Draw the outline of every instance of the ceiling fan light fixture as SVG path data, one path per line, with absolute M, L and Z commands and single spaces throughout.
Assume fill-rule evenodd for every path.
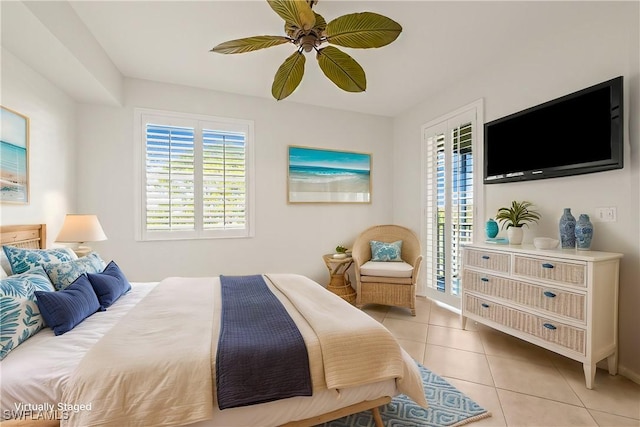
M 284 31 L 287 36 L 255 36 L 223 42 L 211 49 L 212 52 L 227 54 L 244 53 L 288 43 L 294 44 L 297 49 L 277 70 L 272 87 L 272 95 L 277 101 L 286 98 L 297 88 L 303 78 L 305 59 L 303 53 L 315 50 L 319 66 L 327 78 L 343 90 L 350 92 L 363 92 L 366 88 L 366 76 L 362 67 L 350 56 L 334 46 L 321 47 L 322 43 L 327 43 L 352 48 L 366 49 L 383 47 L 395 41 L 402 31 L 401 25 L 389 18 L 373 12 L 363 12 L 344 15 L 327 23 L 323 17 L 311 9 L 319 0 L 266 0 L 269 5 L 285 22 Z

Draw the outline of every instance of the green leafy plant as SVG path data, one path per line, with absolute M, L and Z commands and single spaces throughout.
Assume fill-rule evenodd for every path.
M 341 16 L 328 22 L 312 9 L 318 0 L 266 0 L 269 5 L 285 22 L 284 29 L 287 36 L 262 35 L 227 41 L 217 45 L 210 51 L 225 54 L 239 54 L 290 43 L 297 49 L 284 62 L 277 71 L 272 86 L 272 94 L 275 99 L 282 100 L 291 94 L 298 86 L 302 80 L 306 60 L 303 53 L 315 51 L 319 67 L 328 79 L 341 89 L 348 92 L 362 92 L 366 90 L 366 75 L 361 66 L 350 56 L 334 46 L 320 47 L 325 43 L 351 48 L 369 49 L 383 47 L 395 41 L 402 31 L 401 25 L 389 18 L 372 12 L 353 13 Z
M 511 207 L 500 207 L 496 215 L 495 219 L 502 224 L 502 228 L 516 227 L 519 228 L 531 222 L 537 222 L 540 218 L 540 213 L 530 208 L 534 205 L 531 202 L 525 201 L 520 202 L 516 201 L 512 201 Z
M 335 249 L 336 252 L 339 253 L 345 253 L 347 250 L 347 248 L 341 245 L 338 245 Z

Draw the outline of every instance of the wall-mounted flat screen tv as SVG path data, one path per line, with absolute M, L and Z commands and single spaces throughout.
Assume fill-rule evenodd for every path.
M 623 168 L 623 76 L 615 78 L 484 124 L 484 183 L 488 184 L 549 178 L 598 172 Z

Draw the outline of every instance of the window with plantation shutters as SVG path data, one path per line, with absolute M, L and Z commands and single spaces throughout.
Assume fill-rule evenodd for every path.
M 421 234 L 424 258 L 422 271 L 423 277 L 421 293 L 455 307 L 460 307 L 461 282 L 462 244 L 474 242 L 474 214 L 478 209 L 481 201 L 474 189 L 481 180 L 476 147 L 482 133 L 477 119 L 482 114 L 482 102 L 478 102 L 423 127 L 423 164 L 422 183 L 423 213 Z
M 141 159 L 140 166 L 141 191 L 139 192 L 140 224 L 138 235 L 141 240 L 190 239 L 224 237 L 248 237 L 252 235 L 251 199 L 251 154 L 252 122 L 203 116 L 191 116 L 185 114 L 136 109 L 136 130 L 139 134 Z

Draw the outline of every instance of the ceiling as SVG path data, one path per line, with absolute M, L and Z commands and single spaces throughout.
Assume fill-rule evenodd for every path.
M 497 61 L 502 60 L 534 43 L 540 36 L 561 29 L 574 15 L 573 10 L 583 2 L 386 1 L 382 0 L 362 1 L 321 0 L 313 8 L 328 21 L 347 13 L 370 11 L 388 16 L 401 24 L 404 30 L 394 43 L 379 49 L 343 49 L 362 65 L 367 75 L 367 91 L 363 93 L 347 93 L 334 86 L 321 72 L 312 54 L 308 54 L 304 78 L 296 91 L 285 100 L 277 101 L 271 98 L 271 84 L 277 68 L 295 49 L 288 44 L 238 55 L 223 55 L 210 52 L 212 47 L 223 41 L 256 35 L 283 35 L 283 22 L 264 0 L 230 1 L 96 1 L 2 2 L 2 45 L 65 90 L 79 102 L 118 103 L 121 99 L 121 84 L 115 81 L 124 77 L 150 80 L 270 99 L 274 102 L 294 102 L 393 117 Z

